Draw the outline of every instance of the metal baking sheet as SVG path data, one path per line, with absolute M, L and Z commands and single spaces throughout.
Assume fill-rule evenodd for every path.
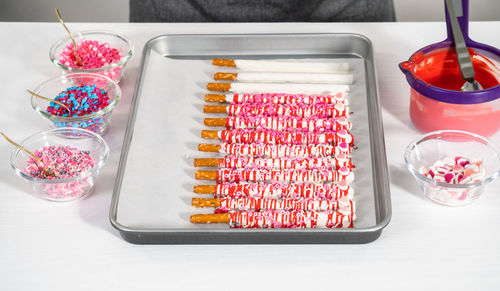
M 256 35 L 167 35 L 154 38 L 147 43 L 143 52 L 141 73 L 137 83 L 126 133 L 110 210 L 110 222 L 117 228 L 124 239 L 133 243 L 144 244 L 161 243 L 165 244 L 270 243 L 367 243 L 378 238 L 391 217 L 389 182 L 371 42 L 364 36 L 352 34 L 260 34 Z M 355 80 L 349 93 L 352 114 L 350 118 L 357 148 L 353 153 L 355 168 L 354 196 L 357 217 L 353 228 L 347 229 L 231 229 L 225 224 L 193 224 L 188 221 L 191 214 L 209 212 L 209 209 L 194 208 L 190 204 L 191 198 L 198 196 L 192 192 L 193 185 L 201 183 L 194 179 L 193 157 L 206 157 L 211 154 L 197 152 L 197 144 L 207 141 L 200 138 L 200 131 L 204 129 L 202 108 L 206 84 L 217 69 L 210 64 L 213 57 L 241 59 L 276 59 L 302 61 L 311 60 L 326 62 L 346 61 L 350 63 Z

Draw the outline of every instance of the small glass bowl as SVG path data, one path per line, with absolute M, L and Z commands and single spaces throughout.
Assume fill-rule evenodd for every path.
M 31 96 L 31 104 L 35 111 L 39 113 L 44 118 L 48 120 L 54 128 L 67 127 L 80 128 L 87 129 L 96 133 L 103 135 L 107 132 L 110 122 L 110 118 L 112 111 L 119 101 L 121 97 L 121 89 L 116 83 L 109 78 L 101 75 L 85 73 L 75 73 L 64 75 L 47 80 L 38 86 L 33 92 L 46 98 L 54 99 L 60 93 L 70 87 L 84 85 L 95 85 L 100 88 L 106 90 L 110 99 L 109 105 L 98 111 L 83 116 L 65 117 L 51 114 L 46 110 L 50 102 L 43 99 Z
M 57 67 L 61 68 L 64 72 L 69 73 L 73 72 L 78 73 L 94 73 L 103 75 L 110 78 L 116 82 L 119 83 L 123 75 L 124 70 L 127 63 L 133 55 L 134 48 L 132 43 L 125 37 L 110 31 L 84 31 L 72 33 L 72 35 L 78 45 L 82 40 L 91 40 L 109 44 L 113 47 L 122 51 L 122 55 L 121 59 L 104 67 L 89 69 L 74 68 L 60 62 L 60 58 L 61 54 L 67 46 L 72 44 L 72 40 L 67 35 L 54 43 L 49 52 L 49 56 L 51 60 Z
M 29 175 L 23 171 L 30 156 L 25 152 L 17 148 L 12 151 L 11 158 L 11 164 L 15 172 L 22 178 L 30 183 L 37 197 L 53 201 L 70 201 L 84 197 L 91 193 L 94 187 L 95 181 L 100 169 L 106 162 L 109 156 L 109 147 L 102 137 L 90 131 L 76 128 L 58 128 L 36 133 L 24 140 L 19 144 L 32 152 L 38 149 L 48 146 L 67 145 L 83 151 L 88 151 L 95 162 L 95 166 L 89 171 L 82 173 L 77 176 L 65 179 L 56 179 L 52 180 L 36 178 Z
M 451 206 L 460 206 L 469 204 L 478 198 L 483 192 L 485 185 L 495 180 L 500 174 L 500 152 L 485 138 L 476 134 L 463 131 L 453 130 L 443 130 L 431 132 L 416 140 L 410 143 L 406 149 L 405 154 L 405 162 L 408 169 L 415 177 L 420 188 L 426 197 L 432 201 L 442 205 Z M 437 161 L 449 157 L 453 158 L 458 156 L 473 159 L 477 159 L 482 160 L 482 165 L 485 169 L 485 173 L 483 179 L 478 182 L 459 184 L 453 184 L 435 181 L 421 174 L 419 170 L 422 167 L 429 168 Z

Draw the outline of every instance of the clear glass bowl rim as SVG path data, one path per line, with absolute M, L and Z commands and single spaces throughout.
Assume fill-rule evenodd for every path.
M 97 74 L 91 73 L 71 73 L 55 77 L 45 81 L 37 86 L 34 91 L 37 95 L 41 91 L 44 86 L 51 82 L 68 78 L 75 77 L 75 78 L 80 77 L 90 76 L 95 78 L 99 78 L 103 81 L 111 83 L 114 88 L 116 92 L 116 96 L 112 102 L 109 105 L 102 109 L 93 113 L 81 116 L 66 117 L 50 114 L 43 109 L 38 106 L 36 100 L 36 96 L 31 96 L 31 104 L 34 110 L 44 117 L 50 120 L 62 122 L 71 122 L 84 121 L 92 118 L 99 117 L 113 110 L 116 105 L 117 105 L 121 98 L 121 90 L 118 84 L 108 77 Z
M 48 133 L 61 132 L 76 132 L 82 134 L 86 134 L 98 140 L 99 144 L 103 145 L 104 149 L 103 148 L 104 153 L 102 158 L 91 170 L 79 175 L 70 178 L 62 179 L 56 179 L 52 180 L 36 178 L 25 173 L 24 173 L 23 169 L 19 169 L 16 165 L 15 158 L 21 150 L 18 148 L 13 149 L 11 153 L 11 165 L 15 172 L 21 177 L 31 182 L 41 183 L 48 184 L 56 184 L 72 182 L 78 180 L 82 178 L 94 176 L 99 170 L 107 161 L 109 157 L 109 147 L 104 139 L 99 135 L 91 131 L 85 129 L 68 127 L 61 127 L 35 133 L 26 138 L 19 143 L 19 145 L 24 146 L 28 142 L 36 138 Z
M 427 140 L 432 136 L 441 136 L 444 134 L 459 134 L 473 138 L 478 143 L 477 139 L 483 141 L 483 144 L 489 147 L 495 153 L 498 160 L 500 160 L 500 151 L 489 140 L 484 137 L 477 134 L 465 131 L 457 130 L 439 130 L 437 131 L 430 132 L 412 141 L 406 148 L 404 156 L 405 160 L 405 164 L 408 169 L 417 179 L 425 182 L 431 184 L 441 187 L 445 187 L 449 188 L 460 189 L 475 188 L 492 182 L 500 176 L 500 168 L 496 169 L 493 174 L 479 182 L 468 183 L 462 184 L 454 184 L 443 182 L 435 181 L 423 175 L 411 164 L 410 160 L 410 156 L 414 148 L 421 143 Z
M 134 47 L 131 41 L 127 38 L 112 31 L 102 30 L 86 30 L 84 31 L 79 31 L 72 33 L 73 37 L 81 35 L 86 36 L 94 34 L 100 35 L 104 35 L 118 38 L 126 43 L 129 49 L 127 53 L 121 59 L 116 62 L 110 64 L 109 66 L 91 69 L 83 69 L 70 67 L 62 64 L 56 59 L 55 52 L 56 48 L 66 42 L 72 42 L 68 35 L 62 37 L 55 42 L 51 47 L 49 51 L 49 56 L 51 61 L 57 66 L 67 71 L 76 72 L 98 72 L 110 70 L 120 66 L 128 62 L 132 56 L 134 51 Z

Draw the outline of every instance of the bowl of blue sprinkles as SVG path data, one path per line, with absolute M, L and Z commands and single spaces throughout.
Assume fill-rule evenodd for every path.
M 103 135 L 107 132 L 110 126 L 110 118 L 113 110 L 121 98 L 121 91 L 118 85 L 108 77 L 96 74 L 86 73 L 75 73 L 60 76 L 46 81 L 39 85 L 34 91 L 31 97 L 31 103 L 33 108 L 37 112 L 45 119 L 49 121 L 53 128 L 67 127 L 87 129 L 98 134 Z

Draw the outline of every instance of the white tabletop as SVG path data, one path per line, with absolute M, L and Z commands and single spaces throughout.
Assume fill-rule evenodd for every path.
M 445 23 L 293 24 L 98 24 L 70 23 L 71 30 L 108 29 L 129 37 L 135 45 L 136 51 L 121 83 L 123 97 L 113 114 L 111 131 L 104 137 L 111 149 L 111 157 L 98 178 L 95 192 L 84 200 L 67 203 L 56 203 L 42 200 L 30 195 L 30 187 L 12 172 L 9 161 L 12 145 L 0 141 L 0 290 L 205 290 L 234 288 L 238 290 L 270 289 L 279 290 L 440 290 L 500 290 L 500 208 L 499 181 L 492 183 L 479 200 L 467 207 L 449 208 L 436 205 L 423 199 L 413 178 L 403 166 L 403 150 L 409 142 L 420 135 L 412 125 L 408 114 L 409 88 L 397 64 L 425 45 L 442 40 L 445 36 Z M 349 32 L 362 34 L 370 38 L 374 46 L 391 184 L 392 220 L 375 242 L 362 245 L 133 245 L 123 240 L 107 219 L 127 119 L 143 46 L 147 40 L 162 34 L 197 33 L 251 33 Z M 31 108 L 25 89 L 34 87 L 39 83 L 60 73 L 47 56 L 52 42 L 64 35 L 62 27 L 54 23 L 0 23 L 0 77 L 2 89 L 0 111 L 0 129 L 15 140 L 21 140 L 35 132 L 48 129 L 49 125 Z M 500 48 L 500 40 L 494 32 L 500 30 L 500 22 L 471 23 L 470 34 L 475 40 Z M 500 132 L 490 138 L 500 146 Z

